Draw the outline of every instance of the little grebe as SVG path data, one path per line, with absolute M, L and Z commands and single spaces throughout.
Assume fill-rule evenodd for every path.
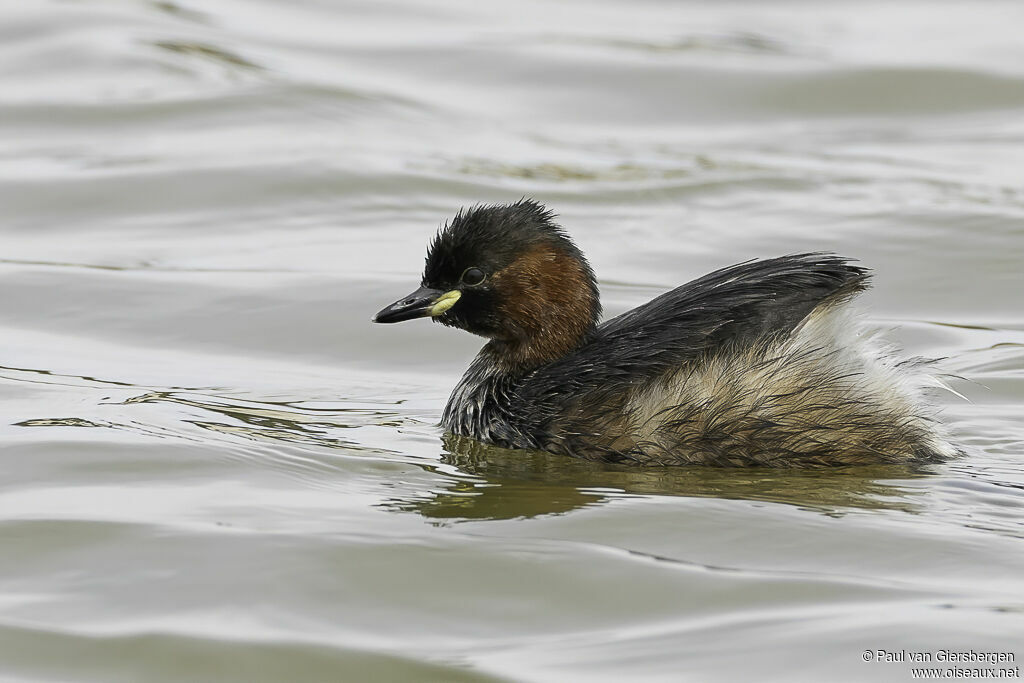
M 378 312 L 373 321 L 391 323 L 427 316 L 489 339 L 454 390 L 443 413 L 442 424 L 449 432 L 509 448 L 536 449 L 594 460 L 655 465 L 757 465 L 797 467 L 939 460 L 957 454 L 925 406 L 921 395 L 930 378 L 921 371 L 922 359 L 898 360 L 872 336 L 859 333 L 846 304 L 868 286 L 869 272 L 834 254 L 808 253 L 744 263 L 715 271 L 602 324 L 598 287 L 588 261 L 541 204 L 525 199 L 509 205 L 482 206 L 460 212 L 437 235 L 430 246 L 420 289 Z

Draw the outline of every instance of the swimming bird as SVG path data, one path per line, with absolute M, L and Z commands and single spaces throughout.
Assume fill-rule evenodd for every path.
M 597 282 L 588 261 L 544 205 L 525 198 L 512 204 L 479 206 L 461 211 L 441 228 L 430 245 L 420 288 L 378 312 L 373 322 L 390 323 L 425 317 L 488 339 L 451 394 L 440 423 L 448 432 L 507 448 L 540 450 L 594 460 L 645 465 L 705 465 L 802 467 L 935 461 L 957 454 L 924 398 L 931 380 L 922 359 L 902 359 L 875 336 L 864 331 L 850 309 L 851 299 L 868 287 L 869 271 L 831 253 L 804 253 L 742 263 L 714 271 L 603 323 Z

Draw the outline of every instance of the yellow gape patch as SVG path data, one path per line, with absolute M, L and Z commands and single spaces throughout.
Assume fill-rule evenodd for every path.
M 458 301 L 461 296 L 461 292 L 457 290 L 452 290 L 440 296 L 429 310 L 429 316 L 434 317 L 439 316 L 452 307 Z

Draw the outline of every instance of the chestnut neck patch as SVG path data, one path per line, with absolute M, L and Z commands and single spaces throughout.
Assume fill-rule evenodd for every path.
M 531 246 L 506 267 L 493 275 L 492 282 L 498 293 L 496 307 L 502 333 L 490 343 L 496 360 L 510 369 L 528 370 L 560 358 L 581 345 L 596 325 L 600 312 L 597 290 L 589 267 L 575 255 L 554 244 L 542 243 Z

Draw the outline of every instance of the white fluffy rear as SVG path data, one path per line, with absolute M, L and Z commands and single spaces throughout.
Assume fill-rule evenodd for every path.
M 959 452 L 948 441 L 925 397 L 928 391 L 942 384 L 927 372 L 931 363 L 923 359 L 901 359 L 877 332 L 868 332 L 847 305 L 821 305 L 787 337 L 743 348 L 725 348 L 636 393 L 627 403 L 626 419 L 635 454 L 652 463 L 679 462 L 682 453 L 688 462 L 716 464 L 786 464 L 798 466 L 875 463 L 948 458 Z

